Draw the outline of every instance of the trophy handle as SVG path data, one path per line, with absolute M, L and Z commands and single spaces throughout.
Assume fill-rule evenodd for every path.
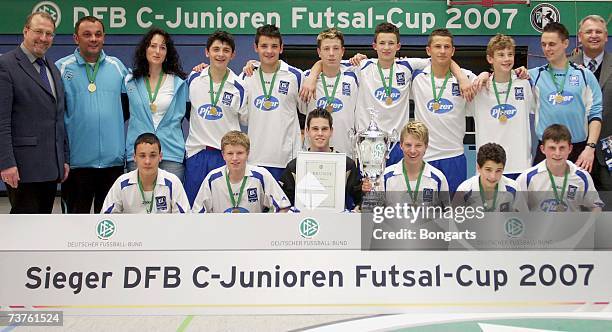
M 387 148 L 388 152 L 386 158 L 387 159 L 391 158 L 390 157 L 390 154 L 392 150 L 399 142 L 399 137 L 398 133 L 396 129 L 393 129 L 391 133 L 391 135 L 389 135 L 387 143 Z

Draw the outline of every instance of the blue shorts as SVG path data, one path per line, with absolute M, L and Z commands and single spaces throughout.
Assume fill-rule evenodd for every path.
M 226 164 L 225 163 L 221 151 L 213 148 L 207 148 L 186 159 L 185 164 L 185 176 L 184 187 L 190 204 L 192 205 L 196 197 L 202 183 L 209 172 Z
M 400 142 L 397 142 L 393 147 L 389 153 L 389 158 L 386 162 L 386 166 L 389 166 L 398 163 L 404 156 L 400 146 Z
M 276 181 L 278 182 L 285 169 L 286 168 L 281 168 L 265 166 L 260 166 L 263 167 L 269 171 Z
M 461 154 L 459 156 L 431 161 L 427 162 L 442 172 L 446 177 L 448 182 L 451 195 L 456 191 L 459 185 L 467 179 L 467 165 L 465 155 Z

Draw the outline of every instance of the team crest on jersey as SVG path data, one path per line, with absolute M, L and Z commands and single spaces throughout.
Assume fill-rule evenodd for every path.
M 257 189 L 258 188 L 251 188 L 247 189 L 247 194 L 248 202 L 255 202 L 258 200 Z
M 333 100 L 332 105 L 333 109 L 332 112 L 337 112 L 342 110 L 343 108 L 343 104 L 341 100 L 337 98 L 334 98 L 334 102 Z M 324 97 L 317 100 L 316 105 L 317 108 L 322 108 L 326 109 L 327 105 L 327 99 L 328 98 Z
M 517 113 L 517 109 L 513 106 L 509 104 L 503 104 L 499 105 L 496 105 L 491 109 L 490 114 L 494 119 L 502 121 L 505 121 L 514 117 Z
M 274 110 L 278 108 L 280 104 L 279 100 L 276 97 L 272 96 L 267 100 L 266 100 L 265 96 L 261 95 L 256 98 L 253 103 L 256 108 L 261 110 L 264 111 L 270 111 Z
M 460 96 L 460 91 L 458 83 L 452 83 L 451 87 L 452 89 L 452 95 L 455 96 Z
M 427 104 L 427 109 L 431 112 L 437 114 L 444 114 L 453 111 L 454 107 L 453 103 L 447 99 L 443 98 L 441 98 L 437 103 L 437 107 L 436 105 L 435 107 L 436 103 L 434 99 L 430 100 Z
M 499 208 L 500 210 L 500 212 L 510 212 L 510 204 L 511 203 L 508 202 L 500 204 Z
M 424 188 L 423 191 L 423 202 L 427 202 L 429 203 L 433 202 L 433 193 L 434 195 L 433 189 L 429 188 Z
M 569 76 L 569 84 L 572 86 L 580 86 L 579 81 L 580 83 L 578 75 L 574 74 L 573 74 Z
M 562 98 L 560 99 L 557 98 L 558 93 L 556 91 L 548 95 L 548 102 L 552 105 L 565 105 L 569 104 L 573 101 L 574 97 L 572 94 L 566 91 L 563 91 L 561 95 Z
M 402 86 L 406 84 L 405 77 L 405 73 L 401 72 L 400 73 L 396 73 L 396 80 L 398 85 L 402 85 Z
M 164 196 L 157 196 L 159 197 L 155 197 L 156 209 L 159 211 L 163 210 L 167 210 L 167 204 L 166 197 Z
M 128 93 L 133 93 L 135 92 L 137 88 L 135 83 L 134 82 L 130 82 L 126 85 L 126 89 Z
M 233 98 L 234 96 L 233 94 L 228 92 L 224 92 L 224 94 L 222 98 L 222 103 L 228 106 L 230 106 Z
M 213 108 L 212 104 L 204 104 L 198 108 L 197 113 L 199 116 L 207 120 L 218 120 L 222 118 L 223 116 L 223 111 L 222 106 L 218 105 Z
M 342 94 L 346 96 L 350 96 L 351 94 L 350 84 L 345 82 L 343 82 L 342 85 Z
M 374 94 L 375 98 L 382 102 L 386 102 L 387 95 L 384 87 L 382 87 L 374 91 Z M 401 95 L 399 90 L 395 88 L 391 88 L 391 97 L 394 102 L 398 100 L 399 99 Z
M 278 92 L 283 94 L 287 95 L 288 93 L 290 82 L 281 80 L 280 82 L 279 80 L 279 85 Z
M 569 185 L 567 190 L 567 199 L 570 200 L 574 200 L 576 199 L 576 195 L 578 187 L 574 185 Z
M 524 100 L 524 88 L 522 87 L 515 87 L 514 90 L 515 99 L 518 100 Z
M 74 78 L 74 73 L 70 70 L 66 70 L 63 75 L 63 78 L 67 80 L 72 80 L 73 76 Z

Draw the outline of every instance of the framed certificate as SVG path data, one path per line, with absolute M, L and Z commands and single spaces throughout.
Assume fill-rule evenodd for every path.
M 320 210 L 325 211 L 340 212 L 344 210 L 346 177 L 346 154 L 342 153 L 318 152 L 298 152 L 296 163 L 296 167 L 295 206 L 300 210 Z

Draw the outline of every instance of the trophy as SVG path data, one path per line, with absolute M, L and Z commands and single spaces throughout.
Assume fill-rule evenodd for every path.
M 349 129 L 349 136 L 354 145 L 354 155 L 358 158 L 360 171 L 363 177 L 368 178 L 372 186 L 372 190 L 364 194 L 361 209 L 364 212 L 372 212 L 375 206 L 385 206 L 385 194 L 382 182 L 380 181 L 385 168 L 389 153 L 392 147 L 392 143 L 398 141 L 398 134 L 395 129 L 389 134 L 381 130 L 376 122 L 377 112 L 373 109 L 369 109 L 371 119 L 367 128 L 357 132 L 353 129 Z

